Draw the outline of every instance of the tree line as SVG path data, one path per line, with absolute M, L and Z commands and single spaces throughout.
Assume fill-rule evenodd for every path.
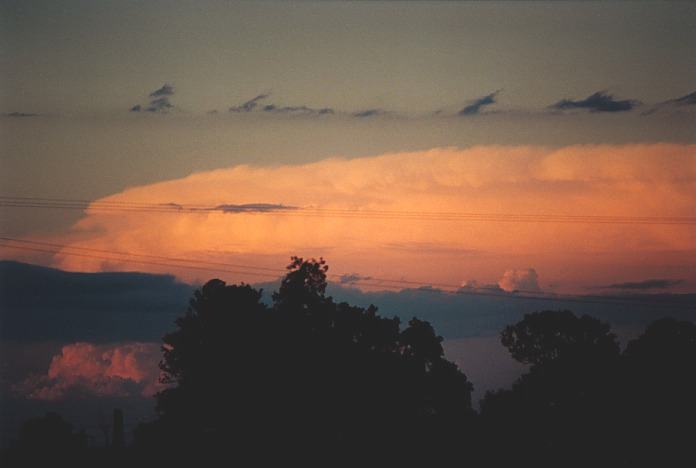
M 473 385 L 456 365 L 445 358 L 442 339 L 428 322 L 414 318 L 403 326 L 398 318 L 381 317 L 374 305 L 366 308 L 336 302 L 326 294 L 326 261 L 294 257 L 269 306 L 262 301 L 262 292 L 246 284 L 232 285 L 213 279 L 194 293 L 186 313 L 175 321 L 176 328 L 163 337 L 161 369 L 167 388 L 156 394 L 156 420 L 138 425 L 130 448 L 101 453 L 104 462 L 165 466 L 237 464 L 263 466 L 290 466 L 299 463 L 312 466 L 415 465 L 501 466 L 520 463 L 541 466 L 692 466 L 696 415 L 696 324 L 667 318 L 656 321 L 622 350 L 609 325 L 589 316 L 577 316 L 568 311 L 543 311 L 525 315 L 522 320 L 505 328 L 499 337 L 514 359 L 527 365 L 527 371 L 508 389 L 487 392 L 476 412 L 472 403 Z M 4 454 L 5 460 L 20 464 L 54 453 L 76 463 L 94 463 L 94 453 L 87 458 L 84 442 L 56 415 L 26 422 L 16 445 Z

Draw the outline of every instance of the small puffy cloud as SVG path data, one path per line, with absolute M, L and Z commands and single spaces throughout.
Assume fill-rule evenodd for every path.
M 492 93 L 477 99 L 459 111 L 458 115 L 462 116 L 466 116 L 475 115 L 480 113 L 482 108 L 489 106 L 496 103 L 496 97 L 500 92 L 500 90 L 496 90 L 496 91 Z
M 260 94 L 245 102 L 240 105 L 231 107 L 229 108 L 229 112 L 235 112 L 240 113 L 253 111 L 260 103 L 258 102 L 266 99 L 271 95 L 267 94 Z
M 173 86 L 168 84 L 164 84 L 162 87 L 150 93 L 149 96 L 152 97 L 156 98 L 161 97 L 170 96 L 174 95 L 174 90 Z
M 538 283 L 538 275 L 534 268 L 527 269 L 511 269 L 506 271 L 498 282 L 498 286 L 503 290 L 507 292 L 521 291 L 524 292 L 540 292 L 541 290 Z
M 685 280 L 677 279 L 649 279 L 643 281 L 633 282 L 615 283 L 602 287 L 608 289 L 631 290 L 642 290 L 667 289 L 682 284 Z
M 160 389 L 158 364 L 160 356 L 159 344 L 155 343 L 144 343 L 136 342 L 112 345 L 98 345 L 82 342 L 62 346 L 61 353 L 53 356 L 47 373 L 43 375 L 33 375 L 14 387 L 16 391 L 30 399 L 55 401 L 73 397 L 112 397 L 151 396 Z
M 591 112 L 617 112 L 630 111 L 641 103 L 637 100 L 616 100 L 614 96 L 603 91 L 600 91 L 593 94 L 584 99 L 577 100 L 567 99 L 563 99 L 549 107 L 559 110 L 572 110 L 576 109 L 587 110 Z

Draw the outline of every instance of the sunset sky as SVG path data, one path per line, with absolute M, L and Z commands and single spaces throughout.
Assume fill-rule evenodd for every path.
M 318 1 L 314 2 L 26 1 L 2 0 L 0 12 L 0 258 L 73 272 L 136 272 L 173 275 L 162 289 L 185 299 L 190 287 L 217 276 L 230 282 L 269 283 L 278 280 L 291 255 L 327 258 L 333 284 L 364 300 L 393 299 L 393 310 L 409 300 L 380 294 L 423 286 L 450 291 L 573 296 L 640 293 L 686 295 L 696 290 L 696 4 L 688 2 L 554 2 Z M 23 335 L 29 343 L 50 342 L 38 372 L 13 385 L 39 401 L 59 398 L 77 381 L 115 397 L 126 391 L 111 378 L 130 380 L 151 391 L 153 378 L 142 362 L 155 360 L 157 335 L 132 333 L 118 337 Z M 491 351 L 498 321 L 461 325 L 442 318 L 441 334 Z M 483 375 L 489 385 L 502 384 L 512 368 L 499 359 L 500 376 Z M 423 308 L 455 307 L 424 299 Z M 20 337 L 11 333 L 2 337 L 10 347 Z M 458 363 L 471 365 L 462 350 Z

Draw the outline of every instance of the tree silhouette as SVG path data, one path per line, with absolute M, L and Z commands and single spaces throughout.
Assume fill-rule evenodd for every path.
M 75 432 L 72 425 L 55 412 L 50 412 L 41 417 L 30 419 L 23 423 L 19 431 L 18 438 L 11 448 L 2 452 L 2 466 L 39 466 L 64 465 L 79 466 L 86 465 L 87 435 L 83 432 Z
M 696 323 L 665 318 L 652 323 L 640 337 L 629 342 L 623 354 L 624 366 L 621 380 L 622 397 L 616 404 L 622 411 L 621 418 L 623 423 L 621 431 L 623 448 L 640 462 L 676 466 L 689 459 L 693 460 L 693 443 L 696 433 L 693 426 L 696 419 Z
M 316 460 L 326 457 L 357 460 L 377 456 L 393 459 L 440 448 L 450 440 L 444 436 L 458 433 L 471 413 L 471 384 L 456 366 L 445 359 L 441 341 L 429 323 L 414 318 L 403 331 L 398 318 L 381 318 L 374 306 L 363 308 L 335 302 L 326 293 L 328 267 L 323 259 L 307 261 L 294 256 L 277 292 L 272 295 L 272 307 L 262 303 L 262 292 L 247 285 L 227 285 L 221 280 L 211 280 L 196 292 L 185 315 L 176 321 L 176 329 L 164 337 L 162 368 L 165 382 L 172 386 L 157 395 L 158 421 L 139 427 L 135 438 L 141 447 L 166 447 L 167 452 L 211 453 L 223 449 L 264 459 L 278 455 L 297 460 Z
M 514 383 L 512 389 L 487 393 L 481 405 L 481 411 L 491 444 L 493 439 L 492 433 L 498 432 L 498 440 L 511 448 L 511 452 L 498 452 L 502 461 L 511 461 L 507 458 L 511 453 L 522 454 L 529 460 L 544 465 L 553 465 L 570 455 L 573 460 L 564 464 L 579 464 L 596 462 L 595 455 L 599 452 L 605 453 L 612 438 L 611 429 L 603 424 L 604 420 L 616 420 L 610 416 L 620 355 L 618 343 L 608 324 L 587 316 L 578 317 L 568 311 L 544 311 L 526 315 L 518 324 L 506 327 L 501 334 L 501 341 L 515 359 L 530 366 L 529 370 Z

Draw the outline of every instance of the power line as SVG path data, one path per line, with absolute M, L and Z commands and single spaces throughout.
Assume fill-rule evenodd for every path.
M 536 223 L 624 224 L 637 225 L 696 225 L 696 217 L 676 216 L 640 216 L 594 215 L 535 214 L 513 213 L 413 211 L 355 209 L 341 209 L 310 207 L 297 207 L 281 205 L 220 205 L 216 206 L 202 205 L 185 205 L 173 203 L 159 203 L 112 201 L 96 201 L 23 197 L 0 196 L 0 207 L 11 208 L 61 209 L 72 210 L 87 210 L 101 212 L 142 212 L 151 213 L 198 214 L 211 213 L 268 215 L 277 216 L 300 216 L 367 219 L 392 219 L 426 221 L 475 221 L 498 222 Z
M 424 288 L 422 283 L 414 281 L 380 278 L 366 277 L 353 282 L 365 286 L 377 287 L 389 290 L 400 291 L 405 289 L 409 291 L 442 294 L 452 294 L 500 298 L 504 299 L 583 303 L 612 305 L 654 306 L 668 308 L 679 308 L 690 307 L 692 305 L 639 300 L 612 299 L 600 296 L 582 296 L 566 294 L 542 295 L 537 291 L 519 291 L 515 294 L 506 293 L 496 288 L 481 287 L 474 290 L 463 290 L 454 285 L 439 283 L 432 283 L 427 286 L 451 287 L 455 290 L 434 289 Z M 152 257 L 166 259 L 173 257 L 155 256 L 82 248 L 81 249 L 98 251 L 119 256 L 97 255 L 88 253 L 72 252 L 58 249 L 80 249 L 66 245 L 23 240 L 3 237 L 0 241 L 0 247 L 45 253 L 135 263 L 176 268 L 182 268 L 202 271 L 232 273 L 245 275 L 262 276 L 269 280 L 276 280 L 278 276 L 270 276 L 270 271 L 279 273 L 288 270 L 274 269 L 268 268 L 269 273 L 248 270 L 254 268 L 261 268 L 248 265 L 230 264 L 189 260 L 184 261 L 195 265 L 166 262 L 158 262 L 128 257 Z M 217 265 L 236 265 L 238 269 L 227 269 L 214 266 L 209 267 L 199 266 L 206 263 Z M 50 246 L 45 248 L 11 244 L 16 242 Z M 333 274 L 328 276 L 340 278 L 346 275 Z M 414 289 L 414 285 L 422 286 Z

